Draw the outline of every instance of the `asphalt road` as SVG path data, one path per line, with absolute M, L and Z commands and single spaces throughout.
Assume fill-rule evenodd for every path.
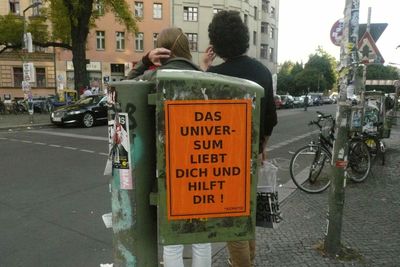
M 25 131 L 0 132 L 0 145 L 1 149 L 0 174 L 0 266 L 95 266 L 112 261 L 112 231 L 105 228 L 101 216 L 111 210 L 111 204 L 107 178 L 103 174 L 108 150 L 106 126 L 98 126 L 89 129 L 77 128 L 47 128 Z M 305 144 L 310 131 L 306 123 L 315 118 L 317 109 L 334 115 L 336 105 L 327 105 L 320 107 L 310 107 L 306 113 L 303 109 L 278 110 L 279 123 L 269 141 L 270 157 L 279 167 L 278 183 L 283 185 L 289 180 L 288 167 L 291 154 L 288 153 Z
M 111 260 L 112 238 L 111 231 L 106 229 L 101 219 L 101 215 L 111 210 L 110 197 L 107 178 L 103 174 L 107 154 L 106 127 L 102 126 L 89 129 L 79 129 L 73 128 L 55 129 L 51 128 L 38 131 L 4 132 L 0 133 L 1 160 L 0 167 L 0 266 L 96 266 Z

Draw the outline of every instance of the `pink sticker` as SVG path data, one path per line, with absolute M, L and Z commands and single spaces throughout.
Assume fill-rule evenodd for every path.
M 120 188 L 123 189 L 133 189 L 133 185 L 132 174 L 130 169 L 120 169 Z

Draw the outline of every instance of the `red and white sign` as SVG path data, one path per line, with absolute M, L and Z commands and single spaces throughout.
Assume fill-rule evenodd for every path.
M 376 44 L 371 35 L 367 30 L 359 41 L 358 46 L 358 48 L 361 54 L 361 61 L 366 64 L 371 63 L 379 63 L 383 64 L 384 60 L 380 53 L 379 49 L 377 48 Z
M 343 19 L 338 19 L 333 25 L 330 32 L 330 38 L 333 44 L 337 46 L 341 46 L 340 45 L 343 35 L 344 22 Z

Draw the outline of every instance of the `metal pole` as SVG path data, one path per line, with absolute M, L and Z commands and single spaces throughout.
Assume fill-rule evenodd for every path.
M 27 35 L 27 27 L 26 18 L 25 14 L 27 10 L 37 7 L 43 4 L 40 2 L 35 2 L 33 3 L 23 10 L 23 51 L 26 53 L 28 49 L 28 43 L 27 45 L 28 40 Z M 34 121 L 33 118 L 34 108 L 34 104 L 32 100 L 32 94 L 30 86 L 29 85 L 28 96 L 28 108 L 30 120 L 31 125 Z M 25 65 L 27 57 L 26 58 L 26 54 L 23 58 L 23 66 Z M 25 78 L 24 76 L 24 80 L 25 82 Z M 33 106 L 32 107 L 32 108 L 29 107 Z
M 324 249 L 329 256 L 334 257 L 339 254 L 341 247 L 341 233 L 343 217 L 343 212 L 345 197 L 346 175 L 345 170 L 348 160 L 347 155 L 348 143 L 349 120 L 351 111 L 351 107 L 347 101 L 347 90 L 350 84 L 354 84 L 356 76 L 356 69 L 358 62 L 358 50 L 359 4 L 360 0 L 346 0 L 344 15 L 344 27 L 343 38 L 341 44 L 341 58 L 340 62 L 341 66 L 340 77 L 340 90 L 337 115 L 336 120 L 336 139 L 334 143 L 332 159 L 332 181 L 329 193 L 329 205 L 327 233 L 324 244 Z

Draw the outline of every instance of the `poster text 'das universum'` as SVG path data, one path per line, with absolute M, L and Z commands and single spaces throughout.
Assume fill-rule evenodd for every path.
M 251 100 L 240 99 L 242 100 L 219 100 L 165 101 L 166 148 L 167 202 L 168 216 L 169 220 L 219 217 L 246 216 L 250 215 L 250 167 L 251 145 Z

